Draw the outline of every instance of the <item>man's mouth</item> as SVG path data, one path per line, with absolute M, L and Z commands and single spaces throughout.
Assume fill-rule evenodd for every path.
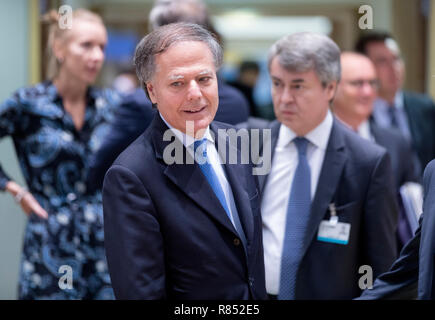
M 183 111 L 191 114 L 193 114 L 198 113 L 204 110 L 205 109 L 205 105 L 204 107 L 193 108 L 185 110 Z

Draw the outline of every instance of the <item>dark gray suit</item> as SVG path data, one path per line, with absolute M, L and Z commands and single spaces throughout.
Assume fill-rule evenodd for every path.
M 395 183 L 399 205 L 399 214 L 397 234 L 398 248 L 398 254 L 403 247 L 413 236 L 413 228 L 405 211 L 402 198 L 400 194 L 400 187 L 407 182 L 414 182 L 421 183 L 421 171 L 419 162 L 413 151 L 410 142 L 401 135 L 400 131 L 383 128 L 370 121 L 370 130 L 375 142 L 386 149 L 389 153 L 392 164 L 393 178 Z
M 413 145 L 421 163 L 421 169 L 425 168 L 429 161 L 435 158 L 435 104 L 429 96 L 412 92 L 405 92 L 403 93 L 404 101 L 404 108 L 407 116 L 412 138 Z
M 393 177 L 397 190 L 405 183 L 411 181 L 421 183 L 421 168 L 414 163 L 418 162 L 412 157 L 414 156 L 410 142 L 403 137 L 400 132 L 390 129 L 386 129 L 379 126 L 372 121 L 370 123 L 370 130 L 376 143 L 385 148 L 389 153 L 392 165 Z
M 358 283 L 361 276 L 358 272 L 360 266 L 367 265 L 371 266 L 375 275 L 388 270 L 396 256 L 396 243 L 395 234 L 397 222 L 397 206 L 393 184 L 390 161 L 386 150 L 360 137 L 334 119 L 333 125 L 314 198 L 312 201 L 309 225 L 303 246 L 304 253 L 298 273 L 296 285 L 296 299 L 351 299 L 359 296 L 361 292 Z M 318 228 L 322 220 L 329 219 L 330 215 L 328 208 L 330 203 L 335 203 L 339 220 L 351 224 L 349 243 L 345 245 L 317 241 Z M 271 150 L 274 151 L 278 139 L 280 123 L 274 120 L 271 125 Z M 265 189 L 268 176 L 259 176 L 260 191 Z

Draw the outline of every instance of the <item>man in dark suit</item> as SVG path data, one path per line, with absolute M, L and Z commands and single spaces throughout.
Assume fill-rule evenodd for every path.
M 416 161 L 413 160 L 412 148 L 408 140 L 403 137 L 397 130 L 382 128 L 370 120 L 370 116 L 372 112 L 378 83 L 375 69 L 373 63 L 365 56 L 361 54 L 352 52 L 345 52 L 341 54 L 341 79 L 333 104 L 333 110 L 336 117 L 356 132 L 362 137 L 378 144 L 386 149 L 390 156 L 392 162 L 393 176 L 399 203 L 401 203 L 400 189 L 406 182 L 420 182 L 420 168 L 415 166 Z M 404 210 L 404 207 L 400 206 L 398 230 L 397 234 L 399 251 L 412 237 L 413 233 L 411 225 Z
M 375 282 L 372 289 L 364 291 L 362 295 L 359 299 L 367 300 L 372 299 L 410 299 L 435 300 L 435 263 L 434 259 L 435 247 L 435 163 L 434 160 L 429 163 L 424 172 L 423 184 L 424 186 L 424 196 L 423 213 L 420 219 L 420 226 L 417 230 L 414 237 L 406 244 L 402 251 L 400 256 L 394 263 L 390 270 L 380 276 Z
M 142 88 L 137 88 L 134 92 L 124 96 L 122 103 L 115 111 L 113 121 L 110 125 L 108 132 L 97 152 L 91 158 L 87 186 L 93 190 L 102 188 L 104 176 L 107 171 L 119 154 L 141 134 L 150 124 L 155 114 L 155 110 L 144 92 Z
M 103 202 L 105 225 L 105 240 L 108 265 L 115 294 L 118 299 L 266 299 L 259 198 L 257 184 L 252 175 L 252 165 L 228 164 L 227 158 L 233 152 L 240 152 L 217 130 L 229 128 L 226 124 L 212 122 L 218 107 L 218 96 L 216 72 L 222 60 L 222 49 L 208 31 L 195 24 L 178 23 L 164 26 L 155 30 L 143 38 L 136 49 L 135 58 L 136 70 L 142 85 L 158 111 L 148 129 L 119 156 L 106 174 L 103 189 Z
M 151 122 L 154 112 L 152 104 L 145 94 L 142 89 L 138 89 L 125 97 L 121 107 L 116 111 L 113 123 L 110 128 L 105 140 L 97 153 L 91 158 L 88 180 L 88 185 L 93 189 L 100 189 L 102 186 L 104 175 L 117 156 L 146 129 Z M 164 1 L 156 2 L 149 15 L 150 27 L 151 30 L 170 23 L 181 22 L 190 22 L 198 24 L 209 30 L 210 32 L 215 33 L 210 17 L 207 12 L 205 4 L 197 0 L 186 0 L 168 1 Z M 214 120 L 234 125 L 248 120 L 249 114 L 249 106 L 248 102 L 241 92 L 218 78 L 219 107 Z
M 266 288 L 270 298 L 287 299 L 349 299 L 359 296 L 361 292 L 359 284 L 361 266 L 370 266 L 376 276 L 388 269 L 396 257 L 396 239 L 397 209 L 389 157 L 386 150 L 360 137 L 335 119 L 329 110 L 340 76 L 340 51 L 337 45 L 326 36 L 314 33 L 296 33 L 281 39 L 273 45 L 269 53 L 269 70 L 272 82 L 272 99 L 277 120 L 271 124 L 271 147 L 263 146 L 263 150 L 272 150 L 272 164 L 270 173 L 266 176 L 259 176 L 263 225 L 263 238 L 265 257 Z
M 394 128 L 399 130 L 403 136 L 410 140 L 420 162 L 421 171 L 435 156 L 435 104 L 428 96 L 411 92 L 402 91 L 403 82 L 404 78 L 405 66 L 401 56 L 399 47 L 391 35 L 384 33 L 370 33 L 360 38 L 356 45 L 356 51 L 367 55 L 374 63 L 379 81 L 379 96 L 375 103 L 373 114 L 374 121 L 380 126 L 387 128 Z

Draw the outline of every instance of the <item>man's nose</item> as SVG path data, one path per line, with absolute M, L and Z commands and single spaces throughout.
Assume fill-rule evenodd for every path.
M 198 99 L 202 97 L 202 93 L 200 88 L 198 84 L 195 80 L 193 80 L 189 83 L 188 90 L 188 99 L 190 100 L 194 100 Z
M 369 81 L 364 81 L 362 87 L 362 92 L 364 96 L 369 96 L 374 94 L 375 92 L 375 88 L 373 84 Z
M 293 94 L 291 90 L 291 89 L 286 87 L 285 89 L 284 87 L 281 98 L 282 102 L 287 104 L 293 102 L 294 98 Z

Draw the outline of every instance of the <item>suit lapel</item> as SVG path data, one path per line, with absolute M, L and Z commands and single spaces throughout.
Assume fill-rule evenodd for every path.
M 175 137 L 169 141 L 163 141 L 163 135 L 165 131 L 169 129 L 157 113 L 152 124 L 152 138 L 157 158 L 161 160 L 166 166 L 164 173 L 185 195 L 191 199 L 207 213 L 210 217 L 230 231 L 237 235 L 235 230 L 225 211 L 210 185 L 199 167 L 196 163 L 193 163 L 193 159 L 187 151 L 182 142 Z M 163 150 L 171 143 L 178 144 L 178 149 L 183 151 L 183 162 L 179 164 L 176 163 L 168 165 L 163 161 Z M 185 161 L 188 156 L 189 162 Z
M 382 146 L 387 145 L 388 145 L 388 141 L 386 141 L 384 135 L 383 135 L 379 132 L 379 128 L 374 121 L 370 121 L 369 123 L 370 127 L 370 132 L 372 135 L 376 143 Z
M 325 214 L 333 198 L 339 182 L 346 159 L 345 146 L 342 134 L 342 129 L 335 118 L 333 124 L 319 179 L 315 195 L 311 207 L 310 217 L 303 247 L 303 252 L 306 252 L 314 237 L 319 225 Z
M 418 101 L 407 93 L 403 91 L 403 96 L 404 108 L 407 115 L 407 120 L 411 136 L 411 143 L 417 154 L 419 158 L 423 156 L 419 152 L 419 150 L 424 149 L 425 143 L 432 143 L 431 137 L 430 133 L 432 129 L 430 125 L 428 127 L 424 124 L 429 123 L 424 117 L 425 114 L 420 107 L 422 107 Z M 429 161 L 433 158 L 431 153 L 426 159 Z
M 265 144 L 261 146 L 260 151 L 261 149 L 261 154 L 264 154 L 264 150 L 271 150 L 271 156 L 270 158 L 266 157 L 265 156 L 264 161 L 270 161 L 270 163 L 264 164 L 262 166 L 271 168 L 272 166 L 272 162 L 275 150 L 275 149 L 278 139 L 281 123 L 276 120 L 277 121 L 273 121 L 270 127 L 271 131 L 271 138 L 270 140 L 265 142 Z M 259 175 L 258 178 L 259 185 L 261 194 L 263 194 L 263 191 L 265 187 L 269 174 L 265 175 Z M 262 139 L 259 140 L 262 141 Z
M 245 243 L 245 247 L 252 242 L 254 233 L 254 228 L 252 212 L 250 205 L 250 199 L 249 199 L 245 168 L 240 162 L 242 158 L 238 149 L 231 142 L 226 134 L 222 134 L 220 135 L 217 133 L 219 128 L 213 123 L 210 127 L 216 137 L 215 142 L 220 157 L 225 163 L 223 167 L 232 190 L 234 200 L 243 229 L 248 243 Z M 236 164 L 231 164 L 229 161 L 229 155 L 236 152 L 238 160 Z M 227 146 L 222 151 L 222 147 L 218 148 L 218 146 Z M 232 142 L 236 144 L 236 141 Z

